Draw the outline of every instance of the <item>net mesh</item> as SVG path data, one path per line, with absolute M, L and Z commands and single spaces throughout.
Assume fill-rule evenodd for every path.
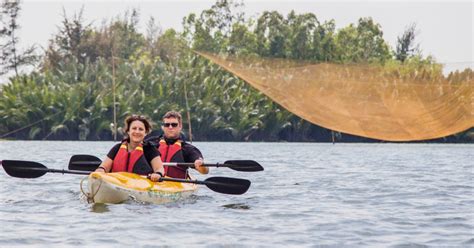
M 409 141 L 439 138 L 461 132 L 474 126 L 474 79 L 472 75 L 458 82 L 448 81 L 444 76 L 434 77 L 423 73 L 403 75 L 398 71 L 388 72 L 376 66 L 364 65 L 343 65 L 322 63 L 314 64 L 305 62 L 279 59 L 268 59 L 257 57 L 244 57 L 224 56 L 201 52 L 197 52 L 242 79 L 291 112 L 308 121 L 328 129 L 365 137 L 390 141 Z

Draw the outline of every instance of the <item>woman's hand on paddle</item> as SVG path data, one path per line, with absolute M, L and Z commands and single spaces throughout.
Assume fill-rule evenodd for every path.
M 106 158 L 99 166 L 95 171 L 96 172 L 102 172 L 107 173 L 110 169 L 111 167 L 112 169 L 113 160 L 109 159 L 111 158 L 106 157 Z
M 106 172 L 104 168 L 103 167 L 99 167 L 94 171 L 96 172 L 100 172 L 105 173 Z
M 153 173 L 149 175 L 149 179 L 154 182 L 160 181 L 158 180 L 162 177 L 162 173 Z

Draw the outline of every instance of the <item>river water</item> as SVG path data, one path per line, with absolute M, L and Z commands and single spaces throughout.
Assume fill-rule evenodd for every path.
M 121 204 L 88 204 L 82 196 L 79 185 L 83 176 L 77 175 L 50 173 L 35 179 L 12 178 L 0 168 L 0 246 L 64 247 L 69 246 L 94 247 L 138 247 L 168 246 L 245 247 L 251 246 L 306 247 L 432 247 L 474 247 L 474 144 L 336 144 L 304 143 L 228 143 L 194 142 L 202 151 L 207 162 L 220 162 L 233 159 L 249 159 L 258 161 L 266 170 L 262 172 L 238 172 L 225 168 L 211 169 L 211 176 L 247 178 L 253 182 L 247 194 L 237 196 L 216 193 L 203 186 L 190 198 L 173 203 L 158 205 L 131 201 Z M 50 168 L 66 169 L 69 158 L 74 154 L 91 154 L 103 158 L 114 142 L 102 142 L 0 141 L 0 159 L 29 160 L 39 162 Z M 197 175 L 198 179 L 204 179 L 208 176 Z

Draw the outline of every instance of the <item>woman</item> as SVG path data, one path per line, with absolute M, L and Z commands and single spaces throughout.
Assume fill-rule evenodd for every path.
M 161 176 L 162 178 L 164 171 L 163 164 L 158 151 L 152 145 L 143 145 L 144 138 L 151 130 L 151 125 L 147 119 L 143 116 L 135 115 L 125 118 L 125 127 L 124 129 L 126 133 L 125 139 L 120 143 L 114 146 L 108 153 L 106 158 L 95 171 L 98 172 L 120 172 L 125 171 L 147 176 L 153 181 L 158 181 Z

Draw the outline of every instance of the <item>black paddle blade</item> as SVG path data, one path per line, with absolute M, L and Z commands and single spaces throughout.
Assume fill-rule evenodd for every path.
M 100 164 L 101 164 L 101 160 L 98 158 L 94 156 L 90 155 L 73 155 L 70 160 L 69 163 L 68 168 L 69 170 L 90 171 L 95 171 Z
M 238 171 L 250 172 L 263 171 L 264 169 L 258 162 L 251 160 L 227 160 L 229 161 L 225 161 L 223 166 L 228 167 L 231 169 Z
M 251 182 L 249 180 L 243 179 L 234 178 L 220 177 L 209 177 L 211 178 L 207 178 L 204 182 L 207 187 L 212 190 L 216 192 L 227 194 L 231 194 L 238 195 L 243 194 L 247 191 L 250 186 Z
M 26 178 L 37 178 L 42 176 L 48 172 L 48 168 L 43 165 L 39 163 L 30 161 L 8 160 L 3 160 L 2 165 L 7 174 L 13 177 Z

